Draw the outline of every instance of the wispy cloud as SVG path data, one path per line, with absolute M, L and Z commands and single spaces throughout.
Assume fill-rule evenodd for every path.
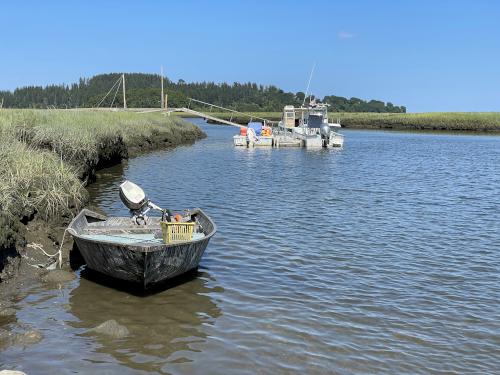
M 350 39 L 356 37 L 356 34 L 344 31 L 342 31 L 338 33 L 338 38 L 343 39 Z

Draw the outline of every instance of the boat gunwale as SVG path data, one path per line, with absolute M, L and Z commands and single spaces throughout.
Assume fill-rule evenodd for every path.
M 127 247 L 129 250 L 142 253 L 150 253 L 160 251 L 164 251 L 169 248 L 194 244 L 204 241 L 208 241 L 217 232 L 217 227 L 213 220 L 200 208 L 195 208 L 189 211 L 192 214 L 200 214 L 206 218 L 211 223 L 213 228 L 211 232 L 205 235 L 205 237 L 194 240 L 178 242 L 168 244 L 164 243 L 160 244 L 153 244 L 141 242 L 130 244 L 125 244 L 103 240 L 103 241 L 94 240 L 87 238 L 81 236 L 74 228 L 76 222 L 83 217 L 90 216 L 103 221 L 107 220 L 108 216 L 97 213 L 88 209 L 81 210 L 79 214 L 75 216 L 68 226 L 67 230 L 71 234 L 74 239 L 76 238 L 81 241 L 92 243 L 104 244 L 110 246 Z

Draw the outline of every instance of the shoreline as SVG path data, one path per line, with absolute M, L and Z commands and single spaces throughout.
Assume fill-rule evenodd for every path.
M 62 212 L 56 212 L 50 217 L 44 217 L 35 209 L 28 213 L 23 213 L 13 218 L 7 219 L 0 217 L 3 232 L 0 238 L 0 295 L 11 295 L 14 291 L 27 285 L 32 281 L 46 278 L 49 271 L 44 268 L 38 268 L 37 265 L 47 265 L 50 259 L 43 254 L 41 248 L 46 252 L 52 254 L 56 253 L 61 245 L 65 230 L 72 218 L 81 208 L 88 207 L 99 210 L 90 204 L 86 187 L 95 181 L 97 171 L 115 165 L 119 165 L 124 161 L 139 155 L 156 150 L 174 148 L 178 146 L 192 144 L 198 140 L 205 138 L 206 134 L 198 127 L 181 119 L 173 120 L 167 120 L 164 116 L 158 115 L 159 127 L 155 127 L 147 136 L 140 134 L 128 139 L 123 136 L 117 136 L 118 141 L 106 142 L 99 141 L 100 150 L 95 158 L 91 159 L 88 154 L 82 154 L 83 157 L 65 160 L 61 158 L 61 166 L 67 164 L 78 169 L 78 177 L 84 198 L 80 205 L 76 205 L 70 200 Z M 73 269 L 74 255 L 72 251 L 72 239 L 66 234 L 62 248 L 63 258 L 63 270 L 69 271 Z M 50 146 L 46 144 L 36 147 L 35 152 L 45 153 Z M 4 304 L 0 304 L 0 310 L 5 308 Z M 0 117 L 0 131 L 2 130 L 2 122 Z M 66 124 L 65 129 L 72 126 Z M 133 116 L 142 116 L 135 113 Z M 0 132 L 0 145 L 2 140 Z
M 442 112 L 420 113 L 373 113 L 329 112 L 329 120 L 335 122 L 340 121 L 342 128 L 349 129 L 382 130 L 413 131 L 470 133 L 487 134 L 495 135 L 500 133 L 500 112 Z M 254 116 L 268 119 L 272 121 L 277 121 L 281 120 L 281 112 L 243 112 L 248 116 Z M 248 123 L 249 118 L 241 115 L 233 115 L 226 113 L 221 113 L 211 112 L 210 114 L 225 120 L 232 118 L 234 122 L 242 124 Z M 175 115 L 179 117 L 194 117 L 190 114 L 176 113 Z

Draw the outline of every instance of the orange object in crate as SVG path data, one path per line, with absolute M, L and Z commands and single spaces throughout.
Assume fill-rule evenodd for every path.
M 240 135 L 242 136 L 246 136 L 247 134 L 247 127 L 240 127 Z

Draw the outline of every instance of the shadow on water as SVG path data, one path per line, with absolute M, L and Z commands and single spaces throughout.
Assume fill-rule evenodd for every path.
M 131 294 L 138 297 L 145 297 L 163 292 L 194 280 L 198 277 L 202 277 L 206 275 L 197 268 L 176 277 L 153 285 L 144 290 L 142 284 L 118 279 L 103 274 L 95 271 L 89 268 L 85 265 L 82 265 L 80 272 L 80 277 L 89 281 L 100 285 L 106 287 L 114 289 L 120 292 L 130 293 Z
M 116 188 L 116 184 L 122 180 L 124 172 L 128 167 L 129 161 L 127 160 L 122 160 L 122 163 L 98 170 L 96 173 L 96 181 L 86 187 L 89 192 L 90 197 L 93 198 L 99 195 L 100 192 L 104 191 L 108 191 Z M 94 200 L 91 202 L 98 205 L 99 201 Z
M 199 352 L 199 346 L 207 341 L 206 327 L 214 324 L 215 320 L 221 315 L 221 311 L 211 296 L 224 290 L 220 287 L 211 287 L 214 281 L 207 272 L 194 272 L 175 279 L 151 291 L 143 292 L 128 289 L 128 285 L 106 278 L 87 270 L 82 270 L 79 286 L 72 290 L 69 297 L 70 312 L 79 320 L 69 323 L 75 328 L 85 329 L 81 336 L 90 337 L 99 345 L 94 349 L 96 353 L 110 355 L 122 365 L 135 370 L 161 372 L 163 366 L 172 361 L 177 363 L 190 362 L 195 353 Z M 122 338 L 115 338 L 93 332 L 89 330 L 108 320 L 114 320 L 128 330 L 129 334 Z

